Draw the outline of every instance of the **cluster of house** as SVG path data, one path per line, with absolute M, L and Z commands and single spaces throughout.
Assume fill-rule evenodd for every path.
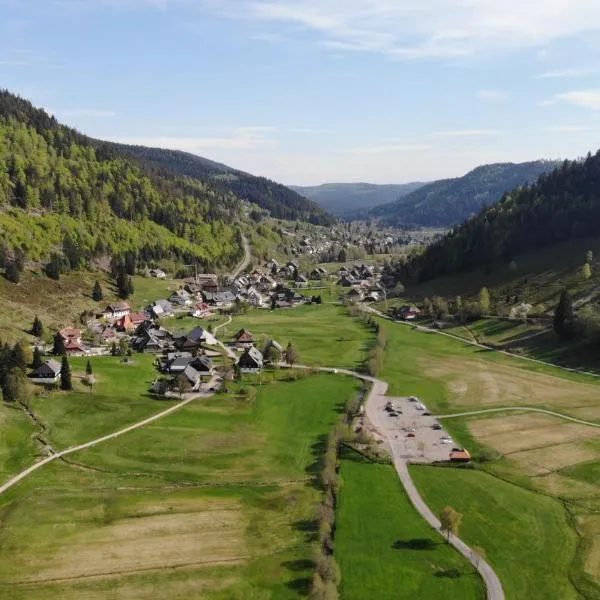
M 339 278 L 337 284 L 345 288 L 350 288 L 346 295 L 347 300 L 354 302 L 377 302 L 385 298 L 386 292 L 385 288 L 380 280 L 381 275 L 379 271 L 375 266 L 362 264 L 351 267 L 342 266 L 338 271 Z

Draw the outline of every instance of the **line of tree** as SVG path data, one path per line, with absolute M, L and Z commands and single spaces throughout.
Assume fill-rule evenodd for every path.
M 426 248 L 422 253 L 415 253 L 406 260 L 400 260 L 387 265 L 385 274 L 388 279 L 401 281 L 407 284 L 413 284 L 445 275 L 468 271 L 477 267 L 490 271 L 499 266 L 509 265 L 515 257 L 529 251 L 573 239 L 597 235 L 596 226 L 600 219 L 600 195 L 596 192 L 600 187 L 600 152 L 581 161 L 566 161 L 557 169 L 540 177 L 536 184 L 519 187 L 507 194 L 497 203 L 487 208 Z
M 32 362 L 33 358 L 28 348 L 22 342 L 17 342 L 11 347 L 8 343 L 0 344 L 0 391 L 1 399 L 8 402 L 14 402 L 24 400 L 26 393 L 26 370 L 28 365 Z

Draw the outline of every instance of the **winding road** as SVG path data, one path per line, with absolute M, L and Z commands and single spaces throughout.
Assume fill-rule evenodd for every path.
M 244 257 L 230 276 L 232 281 L 236 279 L 248 266 L 251 260 L 251 252 L 249 243 L 245 235 L 242 232 L 241 236 L 242 238 L 242 242 L 244 253 Z

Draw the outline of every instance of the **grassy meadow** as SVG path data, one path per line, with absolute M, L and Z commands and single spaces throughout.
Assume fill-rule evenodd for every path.
M 415 481 L 432 507 L 453 503 L 477 514 L 479 503 L 486 508 L 485 520 L 480 514 L 478 524 L 464 529 L 467 542 L 483 548 L 512 598 L 519 598 L 518 592 L 529 581 L 532 588 L 538 580 L 542 589 L 551 589 L 554 584 L 550 578 L 544 588 L 539 563 L 522 561 L 519 571 L 511 567 L 509 559 L 495 545 L 501 542 L 508 548 L 513 546 L 514 533 L 508 523 L 518 524 L 528 502 L 535 510 L 527 511 L 527 523 L 522 524 L 523 534 L 547 540 L 556 538 L 560 551 L 561 566 L 555 568 L 567 574 L 556 595 L 532 596 L 561 599 L 578 596 L 567 584 L 570 579 L 582 598 L 600 598 L 600 545 L 597 541 L 600 521 L 597 516 L 600 481 L 595 475 L 600 458 L 600 429 L 568 422 L 551 416 L 532 413 L 500 413 L 476 417 L 445 420 L 443 424 L 458 442 L 477 455 L 494 451 L 493 460 L 476 464 L 474 470 L 414 468 Z M 518 405 L 545 408 L 600 423 L 600 381 L 593 377 L 576 374 L 479 349 L 446 337 L 383 321 L 389 333 L 388 353 L 381 377 L 390 382 L 390 394 L 420 396 L 431 411 L 439 414 Z M 485 527 L 486 522 L 508 525 L 492 528 L 495 537 L 492 545 Z M 504 502 L 492 502 L 492 497 L 506 498 Z M 482 494 L 488 488 L 490 497 Z
M 298 598 L 306 594 L 313 571 L 314 512 L 321 493 L 313 484 L 325 438 L 349 397 L 357 393 L 357 382 L 335 375 L 307 375 L 296 381 L 282 381 L 256 387 L 257 400 L 250 404 L 234 393 L 197 401 L 148 427 L 69 457 L 68 463 L 52 463 L 0 498 L 0 513 L 3 525 L 0 535 L 0 597 L 33 600 L 56 595 L 61 598 L 205 598 L 209 600 L 241 599 Z M 101 430 L 96 413 L 125 417 L 115 406 L 99 403 L 66 421 L 62 411 L 45 412 L 44 419 L 67 428 L 67 423 L 95 419 L 94 435 Z M 59 440 L 77 440 L 82 435 L 78 424 L 70 436 L 62 432 Z M 157 401 L 144 400 L 156 410 Z M 251 378 L 239 385 L 254 385 Z M 55 397 L 57 405 L 65 398 Z
M 342 459 L 341 474 L 341 492 L 337 520 L 335 555 L 342 569 L 341 600 L 362 600 L 369 597 L 384 600 L 422 599 L 437 598 L 464 600 L 485 598 L 484 584 L 472 566 L 425 522 L 411 505 L 392 466 L 372 463 L 355 452 L 346 451 Z

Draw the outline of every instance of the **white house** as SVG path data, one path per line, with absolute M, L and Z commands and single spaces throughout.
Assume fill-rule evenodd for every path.
M 131 308 L 127 303 L 114 303 L 107 306 L 103 313 L 103 317 L 109 319 L 118 319 L 130 314 Z

